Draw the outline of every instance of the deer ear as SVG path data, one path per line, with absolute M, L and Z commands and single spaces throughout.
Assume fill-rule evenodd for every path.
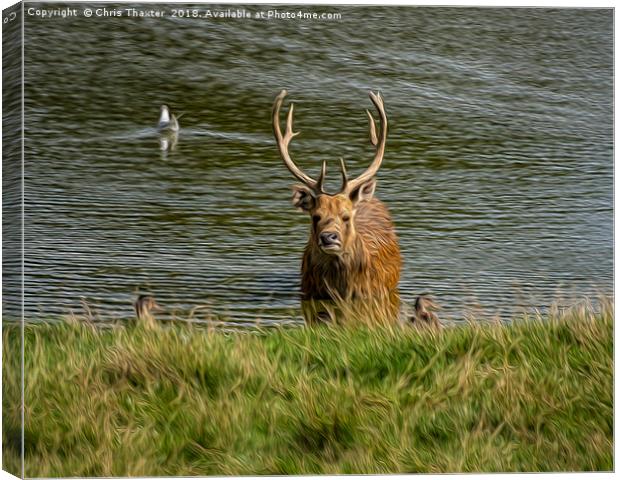
M 359 202 L 371 200 L 373 196 L 376 188 L 376 179 L 372 178 L 366 182 L 361 185 L 350 193 L 350 199 L 355 206 Z
M 314 207 L 316 199 L 315 196 L 315 192 L 310 188 L 304 185 L 293 185 L 293 193 L 292 202 L 294 206 L 302 211 L 308 212 L 310 210 Z

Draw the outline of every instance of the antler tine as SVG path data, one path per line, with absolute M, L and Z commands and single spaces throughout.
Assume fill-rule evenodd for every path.
M 344 159 L 341 156 L 340 160 L 340 164 L 342 180 L 341 191 L 342 192 L 346 191 L 348 186 L 348 179 L 346 167 Z
M 379 92 L 376 94 L 371 91 L 369 94 L 371 100 L 379 114 L 380 120 L 380 134 L 377 136 L 376 125 L 374 119 L 370 111 L 366 110 L 369 120 L 369 130 L 371 143 L 376 149 L 375 157 L 367 170 L 358 177 L 348 182 L 347 191 L 351 191 L 358 187 L 365 182 L 371 179 L 377 172 L 382 162 L 384 154 L 387 137 L 388 122 L 383 100 Z
M 368 109 L 366 109 L 366 111 L 369 121 L 369 129 L 370 141 L 372 145 L 376 147 L 378 142 L 376 130 L 376 125 L 374 119 L 372 115 Z
M 287 94 L 287 90 L 282 90 L 276 98 L 274 102 L 272 113 L 272 119 L 274 134 L 276 139 L 279 152 L 286 166 L 293 175 L 302 182 L 311 188 L 317 188 L 317 182 L 302 171 L 292 160 L 288 152 L 288 146 L 292 138 L 301 132 L 293 132 L 293 118 L 294 106 L 291 102 L 287 117 L 285 134 L 282 135 L 279 116 L 281 107 L 284 99 Z
M 301 132 L 293 132 L 293 121 L 294 107 L 294 103 L 291 103 L 290 106 L 287 116 L 286 129 L 285 139 L 286 137 L 288 139 L 287 144 L 288 146 L 288 141 Z
M 321 172 L 316 183 L 316 190 L 321 193 L 325 193 L 323 186 L 324 186 L 324 182 L 326 175 L 326 162 L 324 159 L 322 166 Z

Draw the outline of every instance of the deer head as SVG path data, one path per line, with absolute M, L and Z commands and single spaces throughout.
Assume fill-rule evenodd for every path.
M 380 119 L 380 131 L 378 136 L 374 119 L 370 111 L 366 110 L 369 120 L 370 140 L 376 151 L 374 159 L 368 169 L 355 179 L 349 181 L 344 160 L 340 159 L 342 185 L 338 193 L 330 194 L 324 190 L 324 182 L 326 174 L 326 162 L 323 163 L 319 177 L 315 180 L 303 172 L 292 160 L 288 152 L 288 147 L 292 138 L 301 132 L 293 132 L 293 103 L 289 108 L 284 136 L 281 130 L 279 117 L 282 104 L 287 92 L 283 89 L 275 100 L 273 107 L 273 128 L 280 154 L 287 168 L 303 184 L 293 186 L 293 205 L 302 211 L 309 213 L 312 219 L 312 235 L 316 244 L 324 253 L 338 255 L 347 250 L 355 239 L 355 216 L 359 206 L 373 198 L 376 185 L 375 176 L 383 160 L 387 135 L 387 119 L 382 98 L 379 93 L 370 92 L 370 99 L 378 111 Z

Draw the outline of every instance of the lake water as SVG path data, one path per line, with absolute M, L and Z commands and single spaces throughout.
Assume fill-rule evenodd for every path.
M 205 319 L 208 311 L 239 324 L 301 321 L 298 298 L 300 261 L 311 222 L 289 203 L 293 179 L 279 158 L 271 130 L 270 112 L 274 97 L 285 87 L 296 108 L 296 126 L 303 133 L 292 141 L 292 157 L 313 176 L 327 159 L 331 189 L 339 185 L 338 158 L 344 156 L 353 174 L 362 172 L 374 155 L 367 139 L 368 90 L 381 90 L 390 122 L 386 155 L 378 177 L 377 195 L 390 207 L 405 262 L 399 288 L 406 302 L 423 292 L 431 293 L 442 306 L 441 319 L 460 322 L 468 315 L 508 318 L 521 312 L 613 291 L 613 15 L 612 10 L 443 8 L 318 6 L 297 7 L 185 5 L 70 4 L 80 16 L 44 18 L 26 15 L 25 40 L 25 308 L 28 321 L 81 310 L 82 298 L 102 320 L 131 316 L 136 292 L 152 292 L 172 316 Z M 188 18 L 171 17 L 171 8 L 218 11 L 243 8 L 252 15 L 270 10 L 339 13 L 340 20 L 292 20 Z M 163 103 L 183 115 L 176 150 L 162 153 L 154 127 Z M 82 17 L 84 7 L 121 9 L 165 10 L 164 18 Z M 68 5 L 27 3 L 26 8 L 63 8 Z

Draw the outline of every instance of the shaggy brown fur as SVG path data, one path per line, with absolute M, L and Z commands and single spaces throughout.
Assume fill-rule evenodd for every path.
M 328 300 L 346 302 L 350 307 L 352 300 L 363 301 L 361 307 L 365 315 L 375 315 L 375 321 L 392 321 L 396 319 L 400 305 L 397 287 L 400 278 L 401 258 L 398 241 L 388 210 L 382 202 L 375 198 L 361 199 L 356 207 L 350 199 L 341 195 L 321 195 L 316 200 L 316 205 L 308 211 L 313 219 L 310 237 L 304 253 L 302 265 L 302 295 L 304 315 L 307 322 L 312 323 L 318 320 L 329 319 L 334 314 L 321 315 L 321 311 L 328 309 L 326 302 L 315 302 Z M 338 232 L 342 239 L 342 250 L 336 254 L 326 252 L 320 245 L 319 236 L 326 231 Z M 347 223 L 342 220 L 343 215 L 351 217 Z

